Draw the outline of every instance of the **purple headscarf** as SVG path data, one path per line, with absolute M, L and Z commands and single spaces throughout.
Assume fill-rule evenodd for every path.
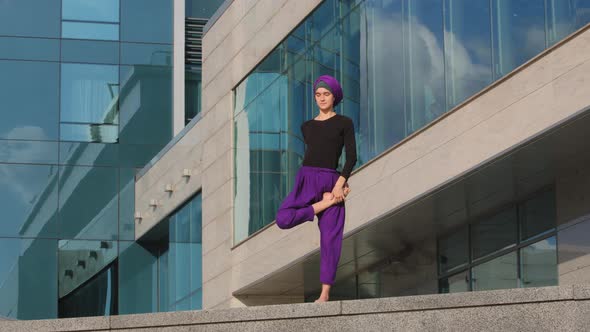
M 313 90 L 315 94 L 315 90 L 316 91 L 318 83 L 323 82 L 329 87 L 328 89 L 334 96 L 334 102 L 333 107 L 337 106 L 343 98 L 343 92 L 341 86 L 337 80 L 337 79 L 329 75 L 322 75 L 317 78 L 313 85 Z

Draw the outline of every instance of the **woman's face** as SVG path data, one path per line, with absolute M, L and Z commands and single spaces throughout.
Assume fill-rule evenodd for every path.
M 333 108 L 334 98 L 333 94 L 327 89 L 323 87 L 319 87 L 315 92 L 315 99 L 318 106 L 321 110 L 329 110 Z

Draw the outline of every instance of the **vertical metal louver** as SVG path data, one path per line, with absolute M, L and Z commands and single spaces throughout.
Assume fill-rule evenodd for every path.
M 201 67 L 202 61 L 202 45 L 203 29 L 208 20 L 202 18 L 186 17 L 185 24 L 185 65 L 190 66 Z

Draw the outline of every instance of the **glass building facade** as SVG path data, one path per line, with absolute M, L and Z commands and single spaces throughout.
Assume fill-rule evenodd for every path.
M 234 89 L 235 171 L 235 192 L 234 245 L 272 223 L 280 203 L 292 187 L 295 175 L 302 161 L 305 148 L 299 126 L 317 112 L 311 88 L 313 80 L 320 75 L 327 74 L 337 77 L 343 85 L 345 99 L 335 110 L 351 118 L 355 124 L 358 160 L 357 167 L 364 164 L 419 130 L 539 53 L 590 21 L 590 0 L 326 0 L 299 25 Z M 345 162 L 343 154 L 339 167 Z
M 0 229 L 0 315 L 17 319 L 35 319 L 192 309 L 201 307 L 200 193 L 162 223 L 168 226 L 143 242 L 136 242 L 134 230 L 134 175 L 172 139 L 172 84 L 173 0 L 9 0 L 0 2 L 0 112 L 2 116 L 0 123 L 0 207 L 3 211 Z
M 438 251 L 439 292 L 444 293 L 477 290 L 486 290 L 510 288 L 551 286 L 558 284 L 557 261 L 555 192 L 552 187 L 536 193 L 528 199 L 502 208 L 463 226 L 438 239 Z

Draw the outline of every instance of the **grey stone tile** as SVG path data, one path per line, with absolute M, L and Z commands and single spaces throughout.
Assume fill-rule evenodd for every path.
M 514 289 L 487 291 L 447 294 L 438 294 L 428 295 L 360 300 L 343 301 L 342 306 L 343 314 L 373 313 L 431 309 L 455 307 L 463 307 L 506 304 L 573 299 L 572 287 L 568 286 L 545 287 L 522 289 Z
M 109 317 L 86 317 L 84 318 L 70 318 L 58 319 L 36 320 L 26 320 L 4 321 L 0 322 L 0 332 L 13 332 L 50 331 L 94 331 L 109 330 Z
M 573 298 L 577 300 L 586 300 L 590 299 L 590 284 L 577 284 L 572 286 L 573 290 Z
M 155 326 L 180 325 L 214 323 L 247 321 L 277 319 L 286 318 L 293 319 L 303 317 L 315 317 L 332 316 L 340 314 L 341 310 L 341 302 L 336 301 L 321 304 L 307 303 L 284 305 L 275 305 L 237 308 L 213 310 L 192 311 L 165 313 L 160 313 L 144 315 L 129 315 L 113 316 L 111 319 L 111 328 L 117 328 L 146 327 Z

